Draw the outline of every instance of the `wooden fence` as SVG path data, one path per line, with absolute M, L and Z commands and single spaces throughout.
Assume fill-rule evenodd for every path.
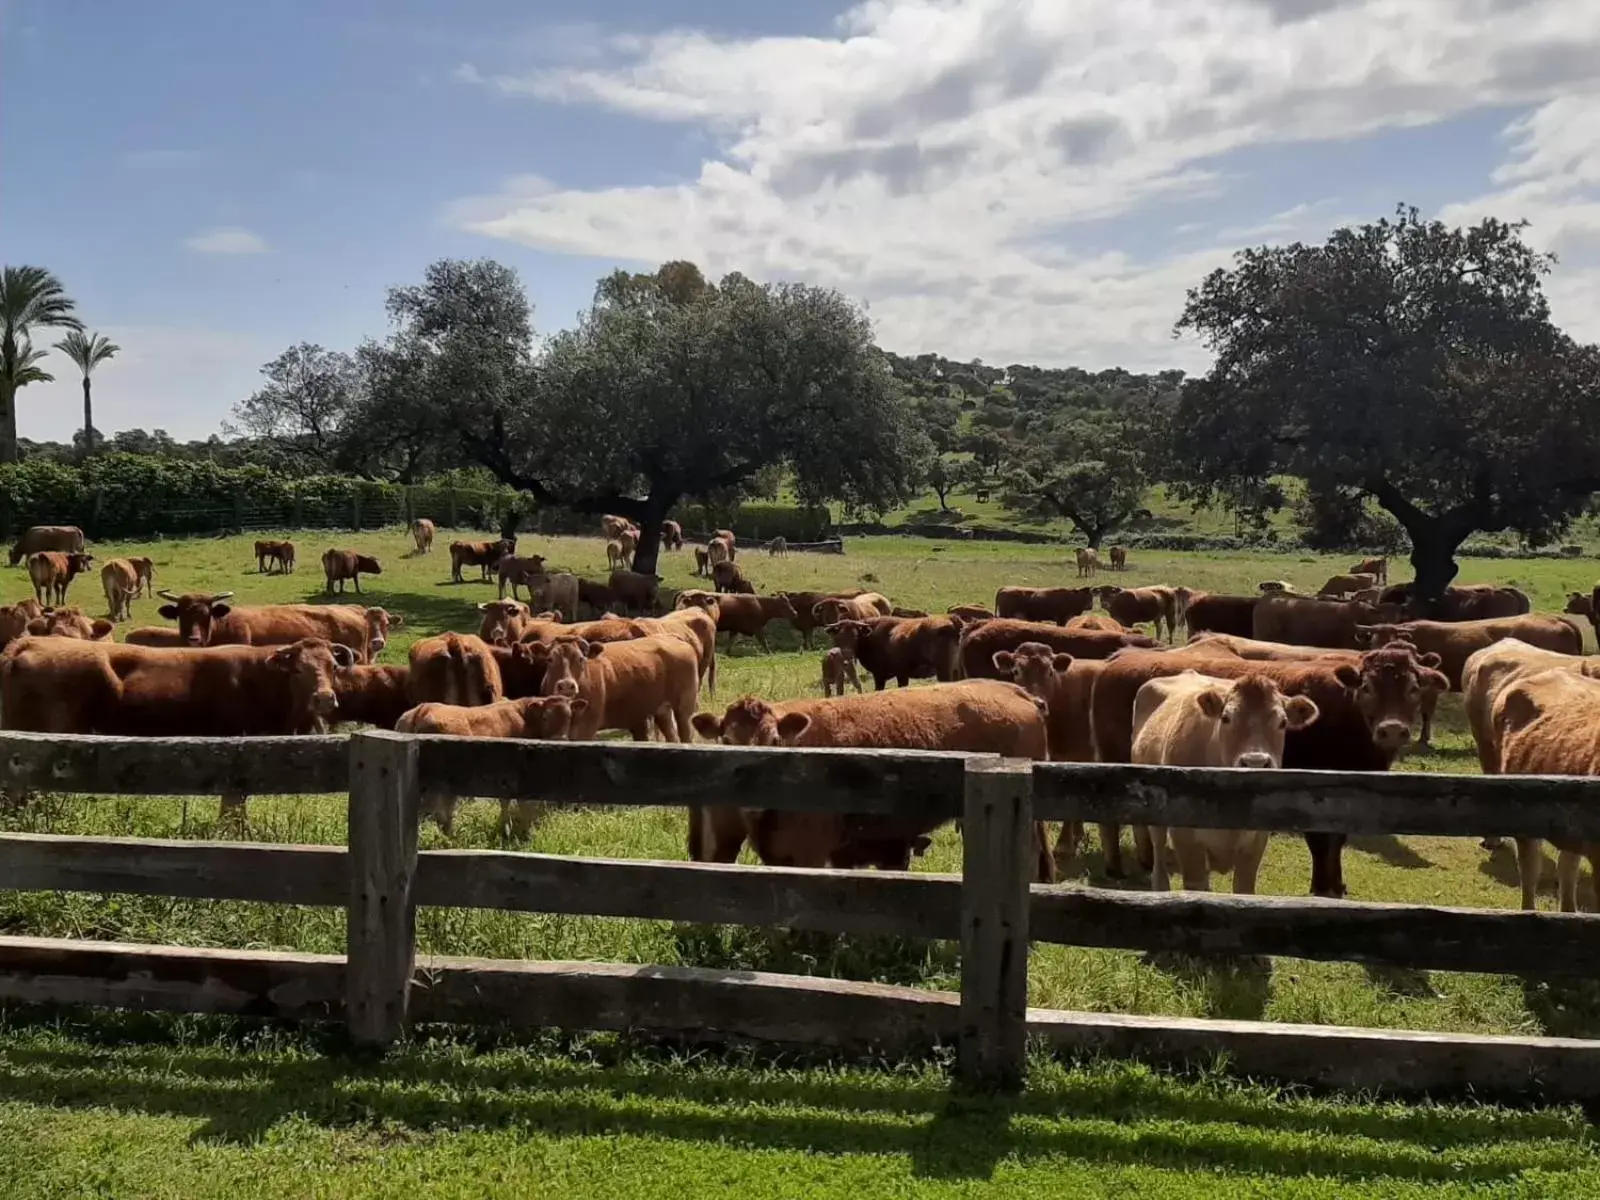
M 346 907 L 349 919 L 346 957 L 0 936 L 0 999 L 345 1022 L 356 1041 L 386 1045 L 413 1022 L 493 1023 L 496 1027 L 618 1030 L 902 1053 L 953 1042 L 964 1082 L 1008 1086 L 1021 1082 L 1029 1040 L 1067 1051 L 1124 1055 L 1164 1064 L 1226 1061 L 1244 1074 L 1319 1085 L 1400 1092 L 1461 1090 L 1590 1099 L 1600 1094 L 1600 1040 L 1483 1036 L 1038 1010 L 1027 1007 L 1028 944 L 1041 942 L 1202 955 L 1272 955 L 1396 967 L 1594 978 L 1600 963 L 1600 921 L 1593 916 L 1188 893 L 1164 894 L 1031 884 L 1034 818 L 1360 833 L 1575 835 L 1600 841 L 1600 781 L 1214 770 L 1030 763 L 952 754 L 472 740 L 368 732 L 345 738 L 155 740 L 0 734 L 0 786 L 98 794 L 349 793 L 349 847 L 0 834 L 0 887 L 209 898 Z M 564 801 L 612 805 L 759 804 L 777 809 L 960 817 L 965 841 L 961 874 L 823 871 L 564 857 L 485 850 L 417 851 L 418 807 L 424 785 L 477 797 L 559 796 Z M 498 961 L 416 955 L 415 914 L 418 905 L 665 919 L 959 941 L 959 993 L 756 972 L 597 963 Z

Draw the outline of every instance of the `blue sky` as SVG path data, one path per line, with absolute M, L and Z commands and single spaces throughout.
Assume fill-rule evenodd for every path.
M 1600 6 L 1585 0 L 1432 0 L 1403 11 L 1380 0 L 1131 0 L 1114 6 L 1035 0 L 909 0 L 761 5 L 703 0 L 422 3 L 418 0 L 277 0 L 263 5 L 0 0 L 0 260 L 44 264 L 62 276 L 87 322 L 125 347 L 99 379 L 96 424 L 208 435 L 255 384 L 260 364 L 298 339 L 345 349 L 384 330 L 383 293 L 440 257 L 492 255 L 520 270 L 542 332 L 570 323 L 605 270 L 689 256 L 709 269 L 832 284 L 868 303 L 885 345 L 989 360 L 1197 367 L 1204 356 L 1168 336 L 1185 288 L 1242 243 L 1322 235 L 1334 223 L 1383 215 L 1401 198 L 1457 220 L 1487 212 L 1533 219 L 1535 240 L 1563 252 L 1552 290 L 1559 317 L 1584 337 L 1600 335 Z M 25 389 L 18 408 L 24 436 L 65 438 L 73 427 L 77 389 L 69 366 L 55 365 L 60 383 Z

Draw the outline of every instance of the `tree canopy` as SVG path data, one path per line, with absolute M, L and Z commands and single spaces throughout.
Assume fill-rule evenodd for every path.
M 1370 496 L 1408 531 L 1421 596 L 1438 597 L 1455 573 L 1454 551 L 1474 530 L 1515 530 L 1537 545 L 1557 536 L 1600 484 L 1600 353 L 1567 337 L 1552 324 L 1541 282 L 1552 262 L 1524 242 L 1521 227 L 1492 219 L 1457 229 L 1402 208 L 1394 218 L 1336 231 L 1325 244 L 1246 249 L 1191 291 L 1177 329 L 1198 332 L 1217 356 L 1211 372 L 1185 386 L 1175 419 L 1172 461 L 1188 494 L 1201 500 L 1240 480 L 1262 482 L 1275 473 L 1298 476 L 1321 493 L 1344 487 Z
M 30 383 L 50 381 L 54 378 L 35 365 L 45 354 L 32 346 L 31 332 L 39 328 L 82 329 L 74 304 L 58 278 L 45 268 L 27 265 L 0 269 L 0 463 L 18 461 L 16 391 Z

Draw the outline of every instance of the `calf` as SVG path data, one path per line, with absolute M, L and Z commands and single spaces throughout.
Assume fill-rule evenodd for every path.
M 431 553 L 433 543 L 436 533 L 436 525 L 432 520 L 425 518 L 418 518 L 412 522 L 411 531 L 418 555 Z
M 452 582 L 463 583 L 462 571 L 465 566 L 476 565 L 481 569 L 481 582 L 489 582 L 490 571 L 497 566 L 501 558 L 515 553 L 515 542 L 511 538 L 498 540 L 473 542 L 455 541 L 450 544 Z
M 109 616 L 113 622 L 131 619 L 131 601 L 140 591 L 140 569 L 130 560 L 118 558 L 104 564 L 101 571 L 102 586 L 107 602 Z
M 1348 573 L 1352 575 L 1372 575 L 1380 585 L 1386 585 L 1388 577 L 1388 565 L 1386 557 L 1370 557 L 1353 564 Z
M 64 604 L 68 588 L 77 575 L 87 571 L 94 557 L 86 552 L 39 551 L 32 554 L 27 561 L 27 569 L 39 604 Z
M 852 685 L 858 694 L 864 690 L 856 670 L 856 660 L 843 647 L 835 646 L 825 652 L 822 659 L 822 689 L 825 697 L 836 695 L 843 696 L 846 684 Z
M 754 594 L 754 590 L 737 563 L 731 561 L 717 562 L 711 569 L 711 575 L 716 592 Z
M 564 620 L 573 621 L 577 620 L 580 600 L 580 579 L 567 571 L 528 577 L 533 607 L 542 611 L 556 611 Z
M 613 595 L 617 606 L 627 611 L 649 614 L 655 612 L 658 606 L 659 586 L 664 578 L 658 574 L 646 574 L 628 571 L 613 571 L 609 578 L 608 585 Z
M 695 575 L 703 577 L 709 576 L 710 568 L 709 554 L 707 548 L 694 547 Z
M 1154 679 L 1142 685 L 1134 700 L 1132 762 L 1153 765 L 1274 769 L 1281 766 L 1286 732 L 1307 729 L 1320 715 L 1314 701 L 1305 695 L 1283 696 L 1272 679 L 1253 674 L 1232 680 L 1215 680 L 1190 669 L 1175 676 Z M 1270 837 L 1266 831 L 1151 826 L 1148 831 L 1153 850 L 1152 890 L 1166 891 L 1170 888 L 1165 851 L 1169 831 L 1179 862 L 1186 890 L 1209 891 L 1209 873 L 1233 871 L 1235 894 L 1254 894 L 1259 865 Z
M 292 573 L 295 567 L 296 551 L 293 541 L 277 540 L 257 540 L 254 545 L 258 566 L 258 573 L 269 573 L 273 564 L 277 565 L 282 573 Z
M 1001 587 L 996 594 L 995 612 L 999 617 L 1036 621 L 1052 621 L 1063 625 L 1073 617 L 1088 611 L 1093 607 L 1094 593 L 1092 588 L 1061 588 Z
M 769 556 L 778 557 L 788 557 L 788 546 L 785 538 L 781 536 L 772 538 L 767 547 Z
M 607 564 L 608 570 L 613 571 L 629 568 L 629 560 L 623 549 L 621 541 L 617 539 L 611 539 L 606 542 Z
M 1146 623 L 1151 623 L 1155 638 L 1161 638 L 1163 620 L 1166 624 L 1167 642 L 1171 642 L 1175 636 L 1176 614 L 1176 597 L 1173 589 L 1166 587 L 1151 587 L 1127 589 L 1108 584 L 1095 590 L 1103 608 L 1119 625 L 1130 628 Z
M 339 594 L 344 594 L 346 581 L 353 581 L 356 593 L 361 595 L 360 575 L 364 573 L 377 575 L 383 573 L 378 558 L 350 550 L 328 549 L 322 557 L 326 580 L 326 590 L 329 595 L 334 595 L 336 583 Z
M 792 624 L 800 634 L 803 646 L 807 649 L 812 648 L 812 634 L 815 629 L 829 622 L 819 620 L 813 612 L 819 603 L 827 599 L 849 600 L 866 594 L 861 588 L 834 592 L 812 591 L 793 591 L 776 593 L 789 601 L 795 612 Z

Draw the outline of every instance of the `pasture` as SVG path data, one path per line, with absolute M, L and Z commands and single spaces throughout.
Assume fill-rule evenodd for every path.
M 57 1034 L 25 1020 L 0 1031 L 0 1055 L 15 1083 L 0 1095 L 0 1142 L 30 1143 L 31 1163 L 100 1156 L 97 1138 L 147 1151 L 178 1128 L 209 1129 L 202 1151 L 175 1153 L 112 1194 L 202 1194 L 171 1173 L 240 1151 L 212 1144 L 282 1133 L 308 1161 L 342 1163 L 315 1185 L 263 1175 L 259 1194 L 338 1194 L 337 1172 L 360 1163 L 348 1186 L 397 1190 L 403 1161 L 429 1161 L 460 1194 L 474 1194 L 472 1156 L 459 1146 L 436 1158 L 436 1140 L 458 1125 L 473 1126 L 486 1154 L 508 1153 L 505 1180 L 565 1178 L 574 1194 L 638 1194 L 641 1179 L 751 1177 L 758 1196 L 810 1162 L 803 1148 L 832 1149 L 828 1168 L 814 1167 L 815 1194 L 880 1186 L 913 1194 L 954 1194 L 976 1177 L 1004 1181 L 1012 1194 L 1100 1194 L 1116 1175 L 1137 1194 L 1189 1195 L 1181 1169 L 1225 1170 L 1277 1195 L 1296 1195 L 1287 1175 L 1347 1171 L 1342 1155 L 1370 1137 L 1383 1145 L 1343 1194 L 1402 1195 L 1440 1178 L 1487 1181 L 1524 1168 L 1577 1166 L 1588 1155 L 1555 1150 L 1577 1135 L 1565 1117 L 1513 1138 L 1516 1150 L 1464 1147 L 1510 1117 L 1441 1109 L 1404 1135 L 1387 1108 L 1296 1100 L 1217 1081 L 1160 1080 L 1131 1067 L 1047 1070 L 1015 1113 L 981 1106 L 946 1112 L 933 1075 L 916 1066 L 891 1074 L 664 1060 L 589 1038 L 578 1063 L 554 1048 L 494 1048 L 471 1079 L 451 1069 L 476 1043 L 418 1044 L 398 1052 L 393 1076 L 321 1065 L 298 1034 L 235 1056 L 238 1035 L 219 1024 L 100 1016 Z M 1248 960 L 1217 964 L 1041 944 L 1031 956 L 1030 1004 L 1061 1008 L 1497 1033 L 1600 1034 L 1600 988 L 1497 976 L 1367 970 L 1352 964 Z M 954 945 L 607 919 L 423 908 L 417 916 L 420 951 L 507 958 L 589 959 L 771 970 L 950 988 L 957 977 Z M 385 573 L 362 580 L 367 600 L 406 617 L 381 660 L 401 663 L 412 640 L 445 629 L 472 630 L 494 584 L 451 582 L 444 534 L 431 555 L 414 555 L 403 531 L 302 537 L 296 575 L 257 575 L 249 538 L 93 546 L 98 559 L 138 552 L 155 558 L 157 588 L 234 592 L 240 604 L 321 599 L 320 550 L 333 544 L 379 555 Z M 758 590 L 870 586 L 904 605 L 938 612 L 954 602 L 990 602 L 998 585 L 1072 583 L 1065 547 L 854 538 L 844 556 L 739 554 Z M 0 925 L 9 933 L 338 953 L 345 943 L 339 910 L 134 897 L 0 892 Z M 1490 855 L 1467 838 L 1354 838 L 1344 866 L 1353 899 L 1516 908 L 1516 869 L 1510 846 Z M 153 837 L 220 837 L 211 800 L 46 797 L 2 819 L 5 830 Z M 685 858 L 682 809 L 555 811 L 524 847 L 548 853 L 663 859 Z M 1099 580 L 1252 592 L 1257 579 L 1282 578 L 1308 590 L 1349 565 L 1348 558 L 1134 553 L 1128 571 Z M 773 627 L 769 654 L 744 641 L 719 666 L 718 707 L 746 691 L 776 699 L 820 694 L 819 649 L 805 653 L 791 629 Z M 286 843 L 343 843 L 344 797 L 253 798 L 250 839 Z M 1583 560 L 1464 561 L 1461 580 L 1516 583 L 1545 611 L 1559 611 L 1567 591 L 1590 589 L 1596 572 Z M 1408 753 L 1401 769 L 1476 771 L 1476 759 L 1453 696 L 1444 702 L 1434 749 Z M 1258 890 L 1299 896 L 1307 890 L 1307 854 L 1299 837 L 1273 838 Z M 519 549 L 594 578 L 605 574 L 601 540 L 523 538 Z M 467 805 L 452 840 L 426 824 L 423 847 L 497 845 L 497 806 Z M 38 1103 L 114 1106 L 103 1124 L 74 1113 L 50 1144 Z M 178 1051 L 83 1049 L 132 1030 L 179 1040 Z M 1464 1167 L 1438 1175 L 1411 1162 L 1417 1146 L 1456 1147 Z M 958 870 L 959 839 L 946 830 L 917 869 Z M 697 586 L 688 551 L 662 557 L 666 587 Z M 1324 1123 L 1338 1132 L 1341 1149 L 1319 1159 L 1297 1132 Z M 629 1145 L 606 1184 L 594 1186 L 609 1131 Z M 1103 883 L 1094 838 L 1066 878 Z M 97 574 L 77 580 L 70 599 L 101 615 Z M 171 1075 L 171 1104 L 139 1100 L 151 1073 Z M 18 599 L 29 587 L 21 569 L 0 574 L 0 600 Z M 49 1194 L 6 1172 L 6 1194 Z M 134 602 L 134 624 L 157 623 L 151 599 Z M 720 1158 L 681 1152 L 718 1139 Z M 1094 1110 L 1094 1118 L 1058 1116 L 1073 1105 Z M 372 1146 L 392 1137 L 394 1153 L 374 1158 Z M 960 1136 L 960 1152 L 937 1144 Z

